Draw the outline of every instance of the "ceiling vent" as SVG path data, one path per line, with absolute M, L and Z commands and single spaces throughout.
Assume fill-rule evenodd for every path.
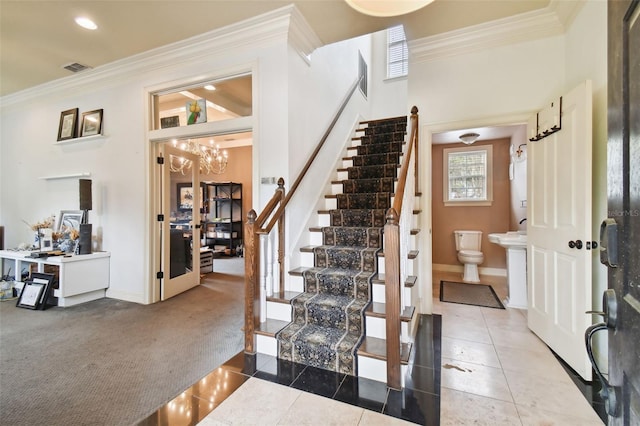
M 78 63 L 71 63 L 64 66 L 62 67 L 74 73 L 75 73 L 86 70 L 92 68 L 89 66 Z

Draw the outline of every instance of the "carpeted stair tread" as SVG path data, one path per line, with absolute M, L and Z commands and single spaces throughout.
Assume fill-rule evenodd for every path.
M 369 226 L 384 227 L 386 220 L 386 209 L 335 209 L 327 211 L 330 217 L 330 222 L 332 226 Z
M 340 194 L 336 194 L 337 202 L 337 209 L 381 209 L 388 210 L 391 206 L 391 198 L 392 194 L 389 192 L 379 192 L 377 193 L 360 193 Z
M 376 165 L 352 167 L 348 167 L 346 170 L 348 179 L 382 178 L 389 177 L 397 178 L 398 170 L 398 165 L 394 164 L 384 164 L 380 165 Z
M 383 178 L 346 179 L 342 182 L 343 188 L 343 193 L 363 193 L 386 192 L 393 193 L 395 189 L 395 177 L 385 177 Z
M 400 157 L 400 153 L 396 152 L 389 153 L 375 154 L 364 155 L 360 155 L 351 157 L 352 162 L 353 162 L 352 166 L 367 166 L 387 164 L 398 164 Z

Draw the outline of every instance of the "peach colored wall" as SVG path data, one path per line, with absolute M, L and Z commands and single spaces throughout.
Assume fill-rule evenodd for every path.
M 477 207 L 461 206 L 445 207 L 443 201 L 443 148 L 460 147 L 461 143 L 449 144 L 437 144 L 432 146 L 432 195 L 433 264 L 461 265 L 457 259 L 453 230 L 468 229 L 483 231 L 481 249 L 484 254 L 484 262 L 479 267 L 506 268 L 506 254 L 503 248 L 488 241 L 487 234 L 497 232 L 506 232 L 510 225 L 510 184 L 508 171 L 510 158 L 509 153 L 510 138 L 487 141 L 477 142 L 473 145 L 493 145 L 493 192 L 494 200 L 491 206 L 481 206 Z

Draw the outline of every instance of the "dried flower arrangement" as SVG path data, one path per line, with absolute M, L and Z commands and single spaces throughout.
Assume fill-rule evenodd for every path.
M 55 216 L 51 216 L 41 221 L 34 224 L 31 224 L 24 220 L 22 221 L 33 231 L 39 231 L 40 229 L 53 228 Z
M 52 235 L 52 239 L 54 243 L 54 248 L 62 250 L 66 252 L 72 252 L 74 249 L 79 236 L 79 230 L 71 227 L 64 226 L 61 231 L 53 232 Z M 38 247 L 39 242 L 39 238 L 41 238 L 41 230 L 54 227 L 55 216 L 53 215 L 34 224 L 31 224 L 24 220 L 23 221 L 32 231 L 36 232 L 36 238 L 33 247 Z

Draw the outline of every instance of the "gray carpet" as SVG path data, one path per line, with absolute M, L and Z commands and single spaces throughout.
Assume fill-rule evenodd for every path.
M 149 305 L 142 305 L 110 299 L 103 299 L 64 309 L 56 307 L 41 311 L 17 308 L 14 301 L 0 303 L 0 425 L 132 425 L 143 419 L 241 350 L 243 346 L 243 258 L 214 259 L 214 270 L 224 269 L 228 272 L 210 274 L 204 283 L 167 301 Z
M 440 300 L 446 302 L 480 306 L 501 309 L 505 308 L 490 285 L 482 284 L 472 284 L 446 281 L 442 280 L 440 284 Z

